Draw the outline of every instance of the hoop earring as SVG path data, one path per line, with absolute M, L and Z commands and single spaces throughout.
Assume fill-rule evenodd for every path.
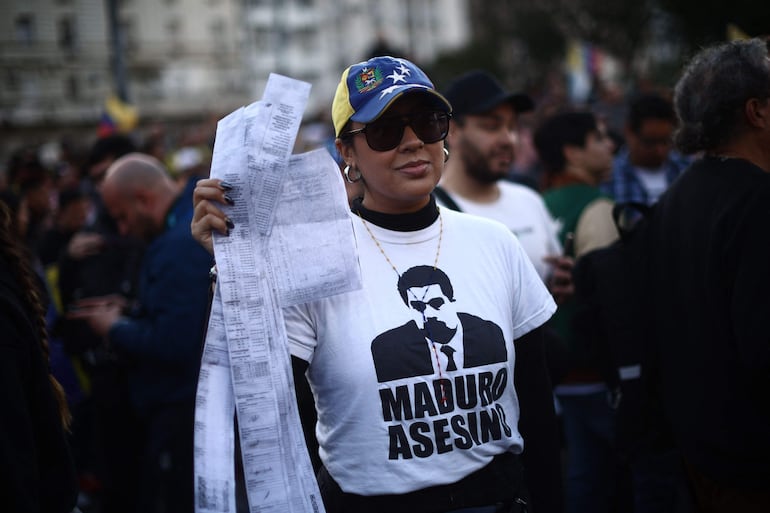
M 445 147 L 443 148 L 444 156 L 444 163 L 446 163 L 448 161 L 449 157 L 449 150 Z
M 347 164 L 343 170 L 343 173 L 346 181 L 351 184 L 357 183 L 357 182 L 361 181 L 362 177 L 362 175 L 360 171 L 360 170 L 355 169 L 358 171 L 358 176 L 354 178 L 351 178 L 350 175 L 351 166 Z

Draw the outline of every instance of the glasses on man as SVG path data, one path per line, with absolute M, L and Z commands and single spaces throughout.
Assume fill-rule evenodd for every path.
M 384 117 L 370 123 L 360 129 L 352 130 L 342 134 L 341 138 L 348 138 L 358 134 L 364 134 L 368 145 L 373 151 L 388 151 L 398 147 L 403 137 L 405 127 L 409 126 L 420 140 L 427 144 L 434 143 L 445 139 L 448 133 L 450 114 L 442 111 L 428 111 L 402 116 Z
M 427 306 L 429 306 L 434 310 L 438 310 L 444 305 L 445 301 L 441 298 L 434 298 L 426 302 L 419 300 L 410 301 L 410 306 L 414 309 L 421 313 L 425 312 Z
M 642 145 L 648 148 L 663 146 L 668 147 L 673 145 L 673 137 L 646 137 L 638 134 L 638 138 Z

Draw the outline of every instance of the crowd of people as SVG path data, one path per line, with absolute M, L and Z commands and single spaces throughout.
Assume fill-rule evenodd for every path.
M 191 192 L 200 173 L 208 174 L 209 142 L 201 147 L 183 146 L 182 150 L 199 152 L 199 161 L 188 157 L 182 166 L 176 150 L 163 162 L 130 135 L 114 134 L 95 140 L 82 157 L 62 153 L 61 160 L 47 166 L 34 146 L 21 148 L 12 155 L 5 171 L 6 183 L 1 200 L 8 217 L 8 238 L 18 245 L 38 289 L 37 299 L 44 310 L 46 326 L 45 351 L 53 375 L 63 388 L 73 420 L 66 430 L 79 489 L 78 505 L 83 511 L 116 512 L 155 511 L 160 504 L 174 504 L 186 511 L 192 509 L 192 424 L 201 339 L 205 326 L 211 257 L 191 238 L 189 226 L 192 214 Z M 11 487 L 6 504 L 16 504 L 14 494 L 22 492 Z M 17 511 L 55 511 L 29 508 L 19 501 Z M 30 288 L 28 278 L 21 286 Z M 14 443 L 9 436 L 2 443 Z
M 470 70 L 438 85 L 409 59 L 378 55 L 344 69 L 331 108 L 328 142 L 347 188 L 363 284 L 360 290 L 284 309 L 302 422 L 326 510 L 331 513 L 403 511 L 418 513 L 573 513 L 770 511 L 770 338 L 764 324 L 769 247 L 762 235 L 770 206 L 770 63 L 766 42 L 756 39 L 705 47 L 687 64 L 675 88 L 629 94 L 622 127 L 593 105 L 552 104 L 506 88 L 487 71 Z M 208 178 L 214 133 L 186 140 L 170 150 L 160 137 L 113 134 L 94 140 L 81 158 L 62 150 L 56 162 L 44 162 L 39 147 L 20 147 L 7 161 L 0 184 L 0 274 L 2 382 L 12 414 L 0 420 L 0 502 L 19 512 L 193 512 L 193 448 L 194 400 L 210 295 L 214 231 L 227 236 L 235 227 L 221 208 L 234 203 L 231 184 Z M 652 359 L 644 377 L 658 390 L 655 442 L 629 452 L 619 445 L 618 407 L 623 393 L 601 364 L 608 357 L 579 324 L 585 294 L 572 272 L 589 254 L 621 244 L 616 206 L 638 204 L 648 212 L 644 300 L 612 305 L 643 320 Z M 388 410 L 383 397 L 444 389 L 418 412 Z

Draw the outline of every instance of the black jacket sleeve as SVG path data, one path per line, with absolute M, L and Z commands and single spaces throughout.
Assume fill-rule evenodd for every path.
M 524 440 L 523 460 L 526 484 L 530 495 L 530 513 L 561 513 L 563 509 L 563 495 L 560 457 L 561 449 L 557 423 L 554 408 L 552 388 L 546 363 L 543 330 L 541 326 L 515 341 L 516 358 L 514 376 L 514 382 L 519 401 L 520 411 L 519 430 Z
M 319 446 L 315 434 L 315 427 L 317 420 L 317 416 L 314 399 L 309 385 L 306 378 L 305 373 L 309 365 L 307 362 L 292 355 L 291 359 L 296 397 L 303 432 L 312 465 L 315 472 L 319 470 L 321 463 L 318 451 Z

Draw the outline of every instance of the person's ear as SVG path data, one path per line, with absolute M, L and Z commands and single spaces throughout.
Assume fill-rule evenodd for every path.
M 354 152 L 355 154 L 352 144 L 344 144 L 341 139 L 337 138 L 335 141 L 335 146 L 339 154 L 342 158 L 346 164 L 350 165 L 353 162 Z
M 578 161 L 584 149 L 575 145 L 565 145 L 562 150 L 564 157 L 566 166 L 573 164 Z
M 151 209 L 154 203 L 154 195 L 150 189 L 142 188 L 137 188 L 133 193 L 133 200 L 135 205 L 141 208 L 145 211 Z
M 751 98 L 745 103 L 744 112 L 748 123 L 753 127 L 766 129 L 770 127 L 770 99 L 767 98 L 763 99 Z
M 460 133 L 463 127 L 455 120 L 450 118 L 448 133 L 446 140 L 446 145 L 450 150 L 453 147 L 457 147 L 457 140 L 460 136 Z

